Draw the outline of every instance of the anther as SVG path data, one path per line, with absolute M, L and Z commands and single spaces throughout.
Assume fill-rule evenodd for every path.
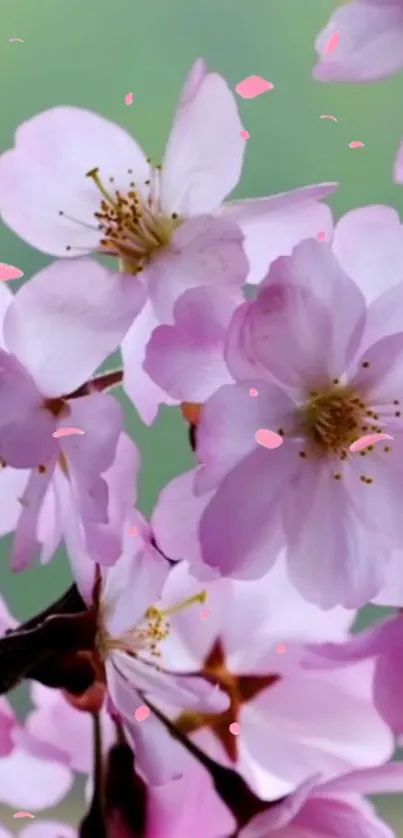
M 371 364 L 367 361 L 366 361 L 361 364 L 362 368 L 368 368 L 370 365 Z

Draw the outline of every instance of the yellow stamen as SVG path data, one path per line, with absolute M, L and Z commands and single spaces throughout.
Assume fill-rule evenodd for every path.
M 207 591 L 203 591 L 169 608 L 162 610 L 152 607 L 148 609 L 145 616 L 148 617 L 159 617 L 163 618 L 179 612 L 194 604 L 198 603 L 202 604 L 206 602 L 207 598 Z

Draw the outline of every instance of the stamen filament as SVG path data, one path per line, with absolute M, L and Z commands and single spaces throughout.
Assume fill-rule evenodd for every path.
M 157 616 L 163 618 L 179 612 L 192 605 L 198 603 L 202 604 L 206 602 L 207 598 L 207 591 L 203 591 L 183 601 L 176 605 L 166 609 L 162 610 L 152 607 L 146 612 L 146 616 Z
M 111 205 L 116 206 L 113 198 L 103 185 L 99 175 L 99 168 L 97 167 L 88 172 L 85 177 L 91 178 L 94 182 L 98 189 L 105 198 Z

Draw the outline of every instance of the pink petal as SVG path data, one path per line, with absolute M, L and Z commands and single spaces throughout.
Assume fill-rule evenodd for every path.
M 398 213 L 390 206 L 374 205 L 351 210 L 346 213 L 338 222 L 335 228 L 332 248 L 342 268 L 359 286 L 367 301 L 371 302 L 381 294 L 401 281 L 403 265 L 403 230 Z M 382 329 L 387 325 L 383 316 Z M 401 331 L 396 328 L 392 331 Z
M 318 37 L 315 44 L 319 60 L 313 72 L 314 78 L 323 81 L 370 81 L 387 76 L 401 69 L 403 65 L 403 8 L 400 2 L 363 2 L 363 0 L 353 0 L 345 5 L 340 5 L 333 14 L 328 24 Z M 335 29 L 341 33 L 337 48 L 326 53 L 326 44 L 332 44 L 331 38 L 336 35 Z
M 77 838 L 76 830 L 70 826 L 56 821 L 38 821 L 34 824 L 32 824 L 24 828 L 18 838 Z
M 369 795 L 385 793 L 393 793 L 402 791 L 403 783 L 403 766 L 401 762 L 388 762 L 386 764 L 353 771 L 327 782 L 323 787 L 324 794 L 339 794 L 355 792 L 361 794 Z
M 0 760 L 0 798 L 3 803 L 15 809 L 25 808 L 29 811 L 39 811 L 57 804 L 62 800 L 69 791 L 72 785 L 73 777 L 72 772 L 65 766 L 52 761 L 47 761 L 39 759 L 20 749 L 15 749 L 11 755 Z
M 369 488 L 359 481 L 360 468 L 357 473 L 344 470 L 342 481 L 334 480 L 332 466 L 324 464 L 320 469 L 306 460 L 288 495 L 284 523 L 288 544 L 288 555 L 290 578 L 302 595 L 322 608 L 329 608 L 339 604 L 347 608 L 358 608 L 377 594 L 383 582 L 385 572 L 382 545 L 366 520 L 362 521 L 362 509 L 370 501 L 375 505 L 366 512 L 368 518 L 377 514 L 377 505 L 385 484 L 381 483 L 381 492 L 369 496 L 361 490 Z M 335 528 L 335 538 L 329 543 L 328 534 L 330 526 Z M 389 492 L 384 503 L 390 504 Z M 388 523 L 382 527 L 387 531 Z
M 227 327 L 237 304 L 235 300 L 223 294 L 217 289 L 205 287 L 190 290 L 181 295 L 174 308 L 175 326 L 160 326 L 155 329 L 147 348 L 144 368 L 156 383 L 172 396 L 182 402 L 203 403 L 220 385 L 232 381 L 224 359 L 224 341 Z
M 55 262 L 40 272 L 20 289 L 7 313 L 4 329 L 8 347 L 30 372 L 43 393 L 56 396 L 73 391 L 87 380 L 101 363 L 116 349 L 144 302 L 144 288 L 132 276 L 114 273 L 89 258 L 79 260 Z M 42 340 L 37 339 L 39 333 Z
M 236 223 L 229 218 L 208 216 L 200 216 L 182 225 L 174 234 L 171 245 L 163 250 L 150 264 L 146 272 L 149 294 L 155 314 L 163 322 L 171 321 L 175 301 L 188 289 L 203 286 L 217 287 L 228 294 L 239 296 L 240 290 L 245 283 L 248 271 L 248 262 L 243 250 L 243 234 Z
M 335 31 L 329 38 L 326 43 L 324 47 L 324 54 L 327 55 L 331 54 L 337 47 L 340 39 L 340 35 L 339 31 Z
M 40 514 L 53 472 L 53 463 L 44 474 L 36 471 L 32 471 L 20 501 L 21 508 L 11 550 L 11 569 L 16 572 L 30 566 L 37 557 L 40 550 L 39 531 L 39 524 Z
M 158 551 L 140 537 L 127 539 L 120 560 L 114 566 L 103 571 L 104 586 L 103 599 L 107 609 L 106 623 L 109 632 L 113 637 L 117 637 L 133 629 L 137 623 L 141 621 L 147 609 L 158 601 L 169 570 L 169 565 Z
M 121 349 L 124 365 L 124 375 L 123 386 L 127 394 L 133 403 L 144 423 L 151 425 L 156 418 L 160 404 L 177 404 L 176 400 L 172 399 L 164 390 L 157 386 L 143 368 L 147 347 L 154 329 L 158 326 L 159 322 L 154 314 L 151 304 L 147 302 L 133 325 L 128 331 L 121 344 Z
M 258 429 L 255 434 L 255 439 L 258 444 L 265 448 L 270 449 L 274 449 L 278 447 L 284 443 L 283 437 L 279 435 L 279 434 L 268 429 Z
M 193 492 L 196 469 L 181 474 L 168 483 L 159 494 L 151 519 L 152 528 L 159 548 L 172 560 L 180 560 L 185 556 L 192 565 L 200 560 L 200 549 L 197 536 L 200 517 L 209 499 L 209 494 L 205 494 L 200 497 L 196 497 Z
M 230 471 L 219 486 L 203 514 L 200 523 L 200 537 L 203 561 L 210 567 L 217 568 L 221 574 L 227 576 L 255 578 L 274 563 L 279 544 L 279 511 L 282 498 L 292 480 L 299 465 L 292 446 L 283 446 L 274 452 L 268 452 L 261 448 L 255 450 Z M 267 458 L 273 458 L 272 464 Z
M 57 429 L 52 435 L 55 438 L 60 438 L 73 435 L 82 435 L 86 432 L 76 427 L 69 427 L 65 426 Z
M 127 105 L 131 105 L 133 101 L 133 93 L 129 92 L 131 93 L 126 94 L 125 97 L 125 104 Z
M 249 454 L 256 451 L 255 433 L 267 422 L 273 427 L 282 428 L 293 409 L 292 401 L 275 385 L 263 381 L 259 382 L 259 398 L 251 399 L 249 393 L 251 381 L 242 383 L 222 386 L 206 403 L 201 414 L 197 435 L 197 455 L 202 467 L 196 477 L 195 485 L 200 492 L 211 490 L 238 464 Z M 263 457 L 265 453 L 261 450 Z
M 191 80 L 186 79 L 184 92 L 178 107 L 164 157 L 161 181 L 161 195 L 162 207 L 170 212 L 175 211 L 186 217 L 207 213 L 217 208 L 237 184 L 241 173 L 245 144 L 240 136 L 242 128 L 235 98 L 224 79 L 216 73 L 207 73 L 203 65 L 198 65 L 191 70 Z
M 0 506 L 0 535 L 3 536 L 15 529 L 21 512 L 21 504 L 18 499 L 23 495 L 31 472 L 27 470 L 6 468 L 0 470 L 0 494 L 2 499 Z
M 336 122 L 338 121 L 336 117 L 334 115 L 330 114 L 324 114 L 319 117 L 321 119 L 328 119 L 332 120 Z
M 365 147 L 365 144 L 361 141 L 351 141 L 349 144 L 349 148 L 353 149 L 358 148 Z
M 253 75 L 246 78 L 242 81 L 238 83 L 235 89 L 239 96 L 246 99 L 252 99 L 274 88 L 274 84 L 259 76 Z
M 393 437 L 387 434 L 379 433 L 373 433 L 375 434 L 366 435 L 361 437 L 350 445 L 349 448 L 353 452 L 361 450 L 379 441 L 393 439 Z
M 0 455 L 4 461 L 12 467 L 25 468 L 47 464 L 56 454 L 58 449 L 57 443 L 52 439 L 52 432 L 55 427 L 55 419 L 43 406 L 43 398 L 31 377 L 15 357 L 0 349 L 0 394 L 2 402 L 0 421 Z
M 23 271 L 11 265 L 4 263 L 0 263 L 0 281 L 9 281 L 15 279 L 19 279 L 25 275 Z
M 260 282 L 265 276 L 270 265 L 275 259 L 282 255 L 290 254 L 295 246 L 304 239 L 316 236 L 318 230 L 323 229 L 330 236 L 332 229 L 332 217 L 330 209 L 319 202 L 337 189 L 337 184 L 323 184 L 296 189 L 290 192 L 263 198 L 235 201 L 225 205 L 223 209 L 224 216 L 239 224 L 245 236 L 244 248 L 249 262 L 249 274 L 246 282 L 255 284 Z
M 73 107 L 57 107 L 37 115 L 20 125 L 16 132 L 15 147 L 0 157 L 0 213 L 5 224 L 36 249 L 57 257 L 75 257 L 98 248 L 100 237 L 97 220 L 93 214 L 100 209 L 101 194 L 93 182 L 85 174 L 98 166 L 102 181 L 107 184 L 110 178 L 114 178 L 113 186 L 126 195 L 133 180 L 141 187 L 149 175 L 149 165 L 142 150 L 128 133 L 117 125 L 92 112 Z M 38 213 L 38 195 L 42 196 L 40 213 Z
M 240 136 L 244 139 L 249 139 L 250 137 L 250 135 L 248 131 L 246 130 L 241 130 L 240 132 Z

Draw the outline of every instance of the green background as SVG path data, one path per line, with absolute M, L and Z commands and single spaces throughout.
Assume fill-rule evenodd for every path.
M 204 56 L 209 66 L 224 75 L 232 87 L 248 75 L 259 74 L 276 85 L 272 91 L 252 101 L 238 100 L 244 126 L 250 133 L 243 176 L 235 197 L 265 195 L 320 181 L 339 181 L 341 187 L 331 201 L 336 217 L 351 208 L 367 203 L 388 203 L 403 211 L 403 189 L 392 183 L 393 162 L 403 133 L 403 75 L 368 86 L 315 83 L 310 76 L 314 61 L 313 41 L 337 4 L 332 0 L 107 0 L 0 0 L 0 152 L 10 147 L 17 124 L 42 110 L 65 103 L 95 110 L 130 130 L 153 159 L 161 159 L 173 112 L 183 79 L 197 56 Z M 187 467 L 191 461 L 185 430 L 175 409 L 162 411 L 155 426 L 146 429 L 127 405 L 128 424 L 143 453 L 139 506 L 148 513 L 163 482 Z M 50 566 L 11 577 L 7 567 L 8 538 L 1 541 L 1 588 L 17 618 L 25 618 L 57 596 L 67 585 L 70 577 L 64 555 L 59 556 Z M 49 261 L 0 226 L 0 261 L 19 266 L 27 278 Z M 380 808 L 403 837 L 403 802 L 391 797 Z M 64 818 L 76 821 L 83 799 L 78 788 L 61 810 Z M 347 143 L 361 139 L 366 148 L 350 150 Z M 334 113 L 339 122 L 318 119 L 322 113 Z M 134 92 L 133 104 L 128 108 L 123 100 L 127 92 Z M 3 822 L 16 829 L 10 813 L 4 813 Z M 26 697 L 16 696 L 19 708 L 26 709 Z M 368 623 L 374 614 L 368 609 L 360 622 Z M 8 38 L 22 38 L 24 43 L 10 43 Z

